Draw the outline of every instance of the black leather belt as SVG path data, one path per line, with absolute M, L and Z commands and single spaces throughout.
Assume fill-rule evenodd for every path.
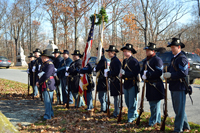
M 124 80 L 131 80 L 135 81 L 135 78 L 124 78 Z
M 170 81 L 180 81 L 180 79 L 167 79 Z
M 153 83 L 154 81 L 154 83 L 159 81 L 159 79 L 155 80 L 146 80 L 147 84 L 149 82 Z

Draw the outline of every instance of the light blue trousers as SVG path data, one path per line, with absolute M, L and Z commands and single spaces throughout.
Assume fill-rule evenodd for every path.
M 137 94 L 137 93 L 134 86 L 129 89 L 124 89 L 125 101 L 126 104 L 128 108 L 128 121 L 129 123 L 132 122 L 138 117 L 137 106 L 138 101 L 136 100 Z
M 106 111 L 107 109 L 107 91 L 99 91 L 98 93 L 98 97 L 101 104 L 101 111 Z
M 149 101 L 150 108 L 151 112 L 151 116 L 149 120 L 149 125 L 152 126 L 156 124 L 157 123 L 161 123 L 161 115 L 160 106 L 161 100 L 157 100 L 159 101 Z
M 171 91 L 171 95 L 173 107 L 175 114 L 174 129 L 175 132 L 181 132 L 186 129 L 190 130 L 190 127 L 188 123 L 187 116 L 185 112 L 185 108 L 186 96 L 185 91 Z
M 63 101 L 62 90 L 62 86 L 60 81 L 60 83 L 57 90 L 57 86 L 56 89 L 57 102 L 58 101 L 64 102 Z M 58 94 L 58 90 L 59 88 L 60 96 Z M 59 80 L 61 81 L 61 79 Z
M 63 104 L 67 103 L 68 98 L 67 100 L 68 90 L 68 84 L 66 87 L 66 78 L 67 77 L 63 78 L 59 81 L 61 81 L 62 91 Z M 69 104 L 73 104 L 73 96 L 71 91 L 70 90 L 69 97 Z
M 117 116 L 118 115 L 120 110 L 119 107 L 119 97 L 118 96 L 114 96 L 114 110 L 113 114 L 116 118 Z
M 37 96 L 38 94 L 38 87 L 35 85 L 33 89 L 34 89 L 34 96 Z
M 87 110 L 90 110 L 94 108 L 93 105 L 93 103 L 92 92 L 87 92 Z M 85 95 L 84 96 L 85 98 Z
M 72 93 L 73 96 L 75 100 L 75 107 L 77 107 L 78 104 L 78 106 L 78 107 L 85 106 L 85 104 L 82 96 L 79 97 L 79 103 L 77 104 L 78 100 L 78 98 L 79 94 L 77 93 Z
M 50 118 L 54 116 L 54 114 L 52 106 L 53 95 L 53 91 L 51 92 L 43 91 L 43 96 L 45 108 L 45 112 L 44 117 L 46 119 L 52 119 Z

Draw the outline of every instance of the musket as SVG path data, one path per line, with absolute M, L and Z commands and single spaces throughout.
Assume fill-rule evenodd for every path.
M 69 108 L 69 95 L 70 91 L 69 84 L 69 78 L 68 77 L 70 76 L 67 76 L 66 79 L 66 87 L 68 84 L 68 88 L 67 92 L 68 90 L 67 99 L 67 103 L 66 108 L 70 109 Z
M 107 116 L 110 117 L 110 108 L 109 110 L 110 104 L 109 94 L 108 85 L 108 78 L 106 76 L 106 82 L 107 94 L 108 98 L 107 99 L 108 103 L 107 101 L 108 106 L 107 104 L 108 107 L 107 108 Z M 106 68 L 106 60 L 105 62 L 105 70 Z
M 121 122 L 122 112 L 123 105 L 122 96 L 122 76 L 120 79 L 120 113 L 119 113 L 117 122 Z
M 144 111 L 143 107 L 144 101 L 144 96 L 145 90 L 146 80 L 144 80 L 144 84 L 142 89 L 141 100 L 140 106 L 139 109 L 140 113 L 139 111 L 139 115 L 137 119 L 136 124 L 139 125 L 140 123 L 140 118 L 142 114 Z M 145 63 L 145 70 L 147 70 L 147 66 Z
M 30 74 L 28 74 L 28 96 L 29 96 L 30 84 Z
M 165 131 L 165 122 L 168 115 L 167 106 L 167 78 L 165 78 L 165 94 L 164 107 L 164 117 L 163 121 L 161 125 L 160 131 Z M 165 72 L 167 72 L 167 65 L 165 68 Z

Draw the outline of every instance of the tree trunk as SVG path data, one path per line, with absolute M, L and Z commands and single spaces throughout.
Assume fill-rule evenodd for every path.
M 68 27 L 67 22 L 68 18 L 66 14 L 65 16 L 64 29 L 65 29 L 64 40 L 65 49 L 66 49 L 70 48 L 68 46 Z
M 57 35 L 56 37 L 57 29 L 57 24 L 55 23 L 55 19 L 53 19 L 53 24 L 52 22 L 53 28 L 53 36 L 55 46 L 56 44 L 56 39 Z

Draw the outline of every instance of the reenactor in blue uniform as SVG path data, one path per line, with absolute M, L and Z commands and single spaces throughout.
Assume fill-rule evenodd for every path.
M 62 98 L 62 90 L 60 80 L 60 74 L 56 73 L 55 73 L 54 77 L 56 82 L 57 90 L 56 88 L 57 103 L 58 105 L 58 101 L 61 101 L 59 100 L 63 101 Z M 55 56 L 53 63 L 55 68 L 55 72 L 57 72 L 57 70 L 60 64 L 63 59 L 60 54 L 62 53 L 58 50 L 60 49 L 54 49 L 54 52 L 51 54 L 54 54 L 54 58 Z M 58 91 L 60 92 L 60 96 L 57 94 L 59 94 Z
M 52 107 L 53 93 L 56 88 L 55 85 L 55 81 L 53 76 L 55 72 L 55 68 L 53 64 L 50 59 L 51 58 L 53 58 L 52 53 L 51 51 L 44 50 L 42 54 L 41 55 L 42 60 L 43 64 L 41 68 L 41 72 L 39 74 L 38 72 L 39 79 L 36 83 L 36 84 L 40 89 L 43 95 L 45 108 L 45 113 L 43 117 L 43 121 L 47 120 L 48 119 L 52 119 L 50 118 L 54 116 L 53 108 Z
M 40 56 L 41 52 L 40 49 L 36 48 L 35 52 L 34 50 L 33 52 L 36 58 L 35 63 L 32 69 L 33 74 L 34 72 L 33 76 L 35 77 L 34 82 L 35 80 L 34 85 L 35 85 L 34 88 L 34 93 L 35 91 L 34 96 L 36 96 L 38 95 L 38 89 L 36 85 L 36 83 L 39 79 L 38 80 L 38 76 L 37 76 L 40 71 L 40 69 L 42 65 L 42 61 Z M 40 91 L 40 95 L 42 101 L 42 94 Z
M 107 61 L 104 55 L 104 48 L 102 48 L 102 55 L 100 60 L 95 69 L 96 72 L 100 71 L 98 72 L 101 74 L 97 75 L 96 79 L 97 78 L 98 78 L 97 87 L 98 97 L 101 104 L 101 111 L 99 112 L 103 112 L 106 113 L 107 111 L 107 95 L 106 91 L 107 93 L 106 82 L 106 77 L 104 75 L 104 69 L 107 69 Z M 97 48 L 96 48 L 97 50 L 99 49 Z
M 160 77 L 162 74 L 163 67 L 163 63 L 161 59 L 158 56 L 157 57 L 155 52 L 156 48 L 156 44 L 149 42 L 147 46 L 143 49 L 146 50 L 146 56 L 148 56 L 144 59 L 143 66 L 141 73 L 143 81 L 144 80 L 146 80 L 146 97 L 149 102 L 151 114 L 151 116 L 149 120 L 149 126 L 153 126 L 156 127 L 158 123 L 159 125 L 161 122 L 161 117 L 160 104 L 162 99 L 164 99 L 164 86 L 162 81 Z M 147 65 L 147 70 L 145 70 L 145 65 Z
M 30 78 L 29 77 L 30 85 L 30 87 L 31 85 L 34 90 L 34 88 L 33 84 L 34 86 L 33 81 L 33 74 L 32 69 L 35 62 L 35 57 L 33 53 L 30 53 L 30 55 L 28 57 L 30 61 L 30 63 L 28 63 L 28 67 L 27 72 L 28 73 Z
M 69 69 L 70 64 L 73 62 L 71 58 L 69 58 L 69 52 L 68 50 L 64 50 L 63 53 L 60 54 L 63 54 L 63 58 L 64 58 L 59 65 L 58 69 L 57 70 L 57 74 L 60 75 L 60 80 L 62 88 L 62 93 L 63 105 L 67 104 L 67 103 L 68 98 L 67 100 L 68 91 L 69 87 L 68 86 L 67 77 L 65 76 L 66 68 L 67 66 Z M 73 97 L 71 91 L 70 92 L 69 97 L 69 104 L 73 104 Z
M 119 52 L 114 45 L 110 45 L 108 50 L 105 51 L 108 52 L 108 56 L 111 58 L 110 69 L 111 70 L 106 69 L 104 70 L 105 74 L 105 76 L 107 76 L 110 80 L 110 93 L 111 93 L 110 95 L 114 97 L 114 111 L 112 117 L 116 118 L 119 113 L 119 99 L 118 95 L 120 94 L 120 80 L 118 76 L 119 76 L 120 71 L 121 67 L 121 63 L 117 57 L 116 58 L 116 53 L 118 53 Z
M 79 50 L 74 50 L 74 53 L 72 54 L 73 56 L 73 60 L 75 60 L 71 63 L 69 68 L 67 69 L 66 67 L 67 74 L 66 72 L 66 76 L 69 75 L 70 75 L 70 79 L 69 83 L 70 85 L 70 89 L 72 92 L 72 94 L 75 100 L 75 107 L 78 107 L 85 106 L 83 99 L 83 98 L 81 95 L 80 97 L 78 93 L 79 91 L 79 82 L 80 78 L 79 71 L 82 65 L 82 60 L 81 62 L 80 55 L 81 55 Z
M 124 90 L 125 102 L 128 108 L 128 121 L 126 122 L 130 123 L 132 122 L 138 117 L 137 106 L 138 101 L 137 100 L 138 94 L 137 77 L 139 73 L 140 69 L 139 62 L 131 55 L 137 53 L 133 47 L 133 45 L 128 43 L 127 42 L 126 46 L 122 47 L 121 50 L 122 50 L 124 55 L 127 58 L 123 60 L 123 63 L 122 68 L 120 74 L 124 80 Z
M 172 42 L 166 47 L 171 47 L 171 50 L 174 56 L 174 58 L 172 58 L 171 63 L 168 69 L 168 72 L 165 72 L 163 75 L 164 77 L 169 79 L 169 89 L 171 92 L 172 103 L 175 114 L 174 128 L 174 132 L 181 132 L 185 131 L 190 130 L 190 127 L 187 120 L 187 116 L 185 112 L 186 92 L 185 94 L 186 88 L 184 84 L 181 79 L 185 78 L 188 74 L 188 60 L 186 56 L 180 50 L 186 46 L 182 43 L 181 42 L 179 38 L 172 38 Z
M 93 79 L 92 74 L 93 69 L 90 63 L 89 63 L 83 68 L 81 68 L 79 72 L 82 77 L 84 73 L 85 74 L 86 74 L 88 81 L 88 83 L 86 93 L 87 93 L 85 98 L 85 94 L 84 97 L 86 100 L 87 98 L 87 109 L 85 110 L 92 111 L 93 107 L 94 109 L 93 104 L 92 92 L 94 89 L 94 83 Z M 83 55 L 80 56 L 80 58 L 82 58 L 84 54 L 83 52 Z

